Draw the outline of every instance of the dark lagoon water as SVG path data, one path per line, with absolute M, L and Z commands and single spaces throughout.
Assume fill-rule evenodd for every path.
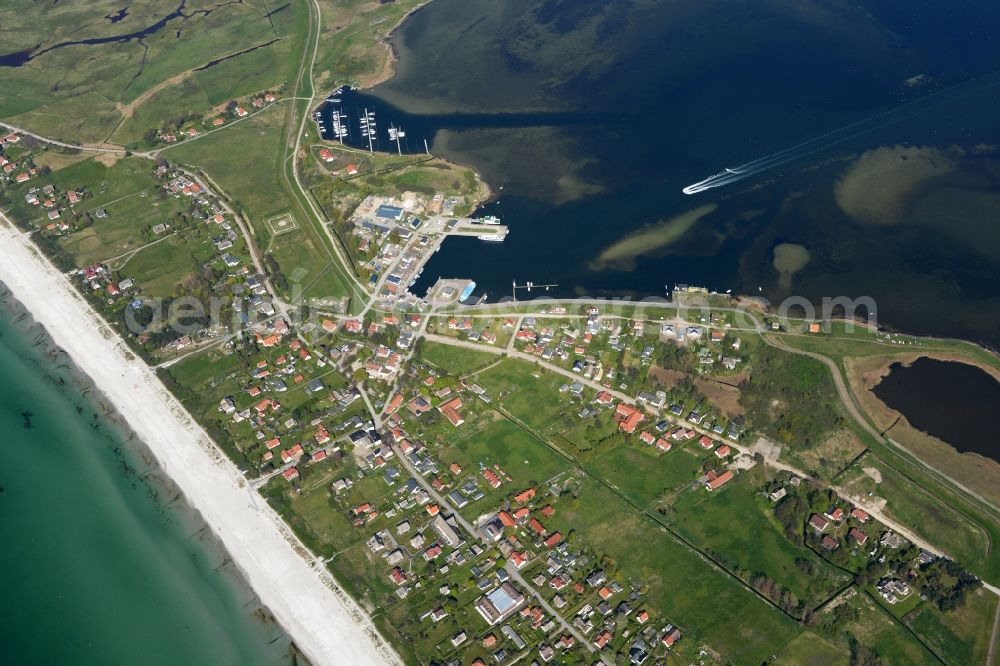
M 407 20 L 394 40 L 400 56 L 397 76 L 369 93 L 345 93 L 341 103 L 349 117 L 368 107 L 376 111 L 383 149 L 392 148 L 383 133 L 390 123 L 405 128 L 410 151 L 422 151 L 425 137 L 434 153 L 472 166 L 494 186 L 499 198 L 484 209 L 512 227 L 504 244 L 450 239 L 427 266 L 418 291 L 442 275 L 473 278 L 493 301 L 509 293 L 511 280 L 556 281 L 562 295 L 662 295 L 664 286 L 682 282 L 767 296 L 773 302 L 795 293 L 818 302 L 823 296 L 873 296 L 881 323 L 919 333 L 952 335 L 1000 344 L 1000 3 L 963 0 L 952 2 L 738 0 L 724 3 L 627 0 L 436 0 Z M 709 176 L 774 155 L 729 185 L 686 196 L 681 189 Z M 783 243 L 804 246 L 809 256 L 804 266 L 775 268 L 774 247 Z
M 907 366 L 897 363 L 891 366 L 889 374 L 874 388 L 874 392 L 885 404 L 901 413 L 912 426 L 947 442 L 962 452 L 974 452 L 1000 462 L 1000 442 L 996 434 L 997 416 L 1000 412 L 1000 382 L 986 372 L 969 364 L 940 361 L 924 357 Z
M 288 636 L 263 612 L 252 591 L 242 583 L 225 553 L 206 535 L 204 527 L 159 473 L 150 457 L 126 440 L 127 434 L 104 415 L 104 408 L 80 394 L 91 390 L 66 369 L 66 358 L 46 354 L 42 329 L 12 320 L 11 312 L 0 308 L 0 430 L 5 462 L 0 469 L 0 590 L 0 664 L 63 664 L 262 665 L 291 663 Z

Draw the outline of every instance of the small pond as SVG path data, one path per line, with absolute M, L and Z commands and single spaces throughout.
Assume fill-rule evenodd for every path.
M 889 374 L 873 389 L 875 395 L 891 408 L 899 412 L 916 428 L 947 442 L 961 452 L 975 452 L 1000 462 L 1000 382 L 983 370 L 970 364 L 944 361 L 923 357 L 908 366 L 896 362 L 891 366 Z

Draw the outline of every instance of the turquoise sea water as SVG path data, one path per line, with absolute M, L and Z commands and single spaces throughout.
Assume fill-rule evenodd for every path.
M 65 356 L 47 354 L 43 330 L 0 306 L 0 445 L 5 453 L 0 472 L 0 591 L 0 664 L 290 664 L 290 639 L 262 610 L 253 593 L 236 575 L 227 555 L 207 537 L 207 531 L 162 478 L 149 456 L 134 445 L 97 402 L 80 394 L 93 391 L 67 368 Z

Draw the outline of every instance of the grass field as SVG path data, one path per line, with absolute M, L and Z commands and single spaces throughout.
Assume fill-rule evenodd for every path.
M 889 354 L 901 352 L 918 351 L 949 351 L 959 353 L 994 367 L 1000 368 L 1000 359 L 977 345 L 966 341 L 916 337 L 903 335 L 894 336 L 900 343 L 889 343 L 866 328 L 856 327 L 853 332 L 848 332 L 843 323 L 835 323 L 829 334 L 819 335 L 782 335 L 782 341 L 794 347 L 823 354 L 838 360 L 849 357 Z
M 255 116 L 164 151 L 166 157 L 197 167 L 207 173 L 215 183 L 232 198 L 249 219 L 259 245 L 272 251 L 290 284 L 295 283 L 294 274 L 301 275 L 305 298 L 337 299 L 349 294 L 349 288 L 340 270 L 331 265 L 332 253 L 314 225 L 303 223 L 306 214 L 287 190 L 282 179 L 282 157 L 285 153 L 283 126 L 290 109 L 286 104 L 276 104 Z M 298 229 L 273 239 L 266 220 L 290 212 L 295 216 Z
M 173 216 L 188 209 L 189 201 L 164 194 L 152 177 L 153 162 L 137 158 L 120 159 L 110 167 L 91 158 L 76 162 L 21 186 L 51 183 L 61 192 L 83 189 L 92 194 L 74 207 L 76 214 L 89 213 L 92 224 L 60 238 L 58 242 L 77 267 L 102 262 L 132 278 L 151 296 L 169 296 L 176 286 L 194 275 L 201 265 L 213 256 L 214 250 L 202 228 L 183 229 L 173 236 L 173 229 L 157 236 L 150 230 L 157 224 L 173 222 Z M 34 221 L 40 227 L 48 222 L 37 207 L 27 206 L 17 192 L 12 193 L 12 211 L 15 217 Z M 94 212 L 102 207 L 108 216 L 99 219 Z M 63 208 L 63 217 L 72 219 L 72 212 Z
M 391 3 L 373 3 L 369 0 L 323 0 L 321 4 L 324 21 L 321 27 L 320 46 L 317 56 L 315 71 L 316 82 L 319 89 L 330 88 L 339 83 L 357 83 L 369 85 L 384 77 L 389 61 L 389 50 L 380 42 L 405 14 L 425 0 L 401 0 Z
M 88 210 L 101 207 L 109 213 L 106 219 L 96 219 L 94 225 L 69 235 L 63 243 L 64 248 L 74 256 L 78 265 L 88 265 L 118 257 L 160 238 L 150 232 L 151 227 L 161 223 L 168 223 L 170 215 L 187 208 L 187 202 L 172 197 L 160 198 L 156 189 L 151 188 L 134 193 L 105 206 L 97 206 Z M 116 266 L 121 262 L 111 262 Z
M 296 61 L 294 56 L 301 43 L 298 34 L 304 30 L 305 13 L 301 5 L 290 4 L 269 18 L 274 25 L 273 34 L 263 37 L 260 42 L 240 46 L 213 65 L 188 70 L 174 77 L 167 84 L 148 92 L 141 103 L 126 116 L 110 138 L 116 142 L 126 144 L 140 140 L 149 128 L 158 128 L 190 114 L 209 115 L 230 100 L 266 89 L 278 87 L 289 78 Z
M 691 447 L 676 446 L 666 454 L 658 453 L 650 446 L 634 443 L 617 447 L 596 457 L 586 465 L 589 470 L 611 483 L 628 497 L 642 506 L 651 507 L 659 500 L 673 495 L 691 485 L 700 469 L 702 457 Z
M 486 388 L 493 400 L 501 400 L 503 407 L 536 431 L 547 433 L 578 422 L 574 415 L 565 415 L 567 405 L 557 389 L 568 380 L 564 377 L 547 371 L 524 361 L 506 359 L 500 364 L 476 375 L 476 383 Z
M 47 136 L 81 142 L 104 141 L 122 121 L 147 104 L 140 115 L 141 122 L 130 121 L 121 138 L 142 134 L 143 125 L 154 126 L 177 109 L 162 107 L 165 97 L 156 94 L 159 89 L 172 88 L 175 80 L 192 75 L 205 93 L 204 99 L 216 104 L 234 96 L 285 82 L 295 59 L 291 58 L 297 34 L 304 33 L 304 11 L 297 3 L 270 15 L 266 5 L 188 0 L 181 16 L 175 4 L 147 1 L 130 3 L 126 16 L 117 24 L 103 18 L 119 11 L 122 4 L 105 0 L 85 3 L 64 3 L 42 7 L 7 3 L 0 11 L 0 20 L 5 30 L 5 54 L 31 48 L 33 58 L 21 67 L 5 68 L 4 86 L 0 92 L 0 115 Z M 139 33 L 153 27 L 140 39 L 74 45 L 69 43 Z M 248 49 L 274 40 L 274 44 L 255 50 Z M 187 108 L 185 112 L 204 112 L 205 108 Z
M 456 346 L 425 341 L 421 343 L 421 351 L 420 358 L 424 361 L 450 375 L 460 376 L 499 360 L 500 356 L 487 352 L 483 352 Z
M 203 136 L 163 150 L 164 157 L 203 169 L 244 210 L 258 234 L 264 232 L 264 223 L 267 218 L 286 211 L 291 207 L 287 194 L 279 178 L 281 156 L 283 152 L 283 126 L 288 109 L 287 105 L 275 104 L 258 114 Z
M 843 477 L 842 484 L 852 492 L 863 496 L 871 493 L 886 500 L 885 511 L 901 523 L 943 549 L 960 563 L 980 575 L 990 578 L 997 576 L 1000 563 L 998 556 L 991 552 L 989 535 L 980 527 L 952 508 L 875 457 L 870 455 L 860 460 Z M 866 471 L 877 470 L 881 480 L 878 484 Z
M 948 664 L 954 666 L 986 663 L 998 601 L 995 595 L 982 588 L 967 596 L 965 605 L 953 611 L 942 613 L 933 604 L 925 603 L 904 619 L 910 628 Z
M 214 255 L 215 251 L 214 247 L 207 239 L 179 234 L 142 250 L 135 254 L 120 271 L 134 278 L 146 295 L 164 298 L 173 295 L 177 287 L 194 276 L 202 265 Z
M 854 618 L 840 625 L 838 629 L 844 630 L 856 638 L 860 643 L 876 652 L 887 664 L 924 665 L 940 665 L 940 661 L 931 653 L 900 623 L 896 621 L 870 597 L 863 593 L 858 593 L 846 602 L 854 612 Z
M 767 476 L 759 467 L 744 473 L 718 491 L 709 493 L 700 488 L 686 492 L 674 506 L 670 518 L 678 532 L 698 547 L 709 553 L 729 569 L 746 579 L 763 574 L 779 585 L 786 588 L 810 607 L 817 606 L 851 581 L 851 577 L 828 564 L 809 549 L 797 547 L 786 538 L 772 513 L 772 503 L 758 494 L 759 488 Z
M 487 491 L 483 498 L 463 509 L 463 513 L 473 517 L 490 510 L 495 510 L 503 497 L 530 487 L 535 487 L 570 468 L 567 463 L 550 449 L 547 445 L 508 420 L 504 419 L 492 423 L 470 436 L 451 438 L 447 445 L 438 448 L 438 457 L 448 465 L 456 461 L 463 469 L 460 480 L 472 475 L 477 476 L 480 486 Z M 497 489 L 490 489 L 480 473 L 481 466 L 491 466 L 497 463 L 511 478 L 511 482 L 505 482 Z
M 788 453 L 813 447 L 825 441 L 828 436 L 843 426 L 842 408 L 837 397 L 833 380 L 826 368 L 818 361 L 804 356 L 782 351 L 748 337 L 745 353 L 751 353 L 751 379 L 742 391 L 740 400 L 754 428 L 785 447 Z
M 208 350 L 187 357 L 181 361 L 170 366 L 170 373 L 180 385 L 193 389 L 197 388 L 207 383 L 224 377 L 238 370 L 246 369 L 248 364 L 237 354 L 231 354 L 227 355 L 215 350 Z
M 812 632 L 808 631 L 801 634 L 779 650 L 773 664 L 787 664 L 791 666 L 847 666 L 850 662 L 850 653 L 842 646 L 836 645 Z
M 33 153 L 32 159 L 36 166 L 42 167 L 46 167 L 54 171 L 65 168 L 77 163 L 92 158 L 92 153 L 83 151 L 73 152 L 74 149 L 68 149 L 46 146 Z
M 170 375 L 182 387 L 187 390 L 180 396 L 184 403 L 192 413 L 208 422 L 224 423 L 228 421 L 218 410 L 218 401 L 228 395 L 239 395 L 245 383 L 242 375 L 251 371 L 249 362 L 237 354 L 226 355 L 216 348 L 210 348 L 190 355 L 171 365 L 168 369 Z
M 681 628 L 688 640 L 707 643 L 720 652 L 723 659 L 740 664 L 761 663 L 779 647 L 786 644 L 801 630 L 797 625 L 725 573 L 715 568 L 661 529 L 639 515 L 611 491 L 595 482 L 587 481 L 580 488 L 577 498 L 561 499 L 549 525 L 566 533 L 573 530 L 598 553 L 608 555 L 622 571 L 629 572 L 639 584 L 647 586 L 649 604 L 656 609 L 658 614 Z
M 124 118 L 111 135 L 111 141 L 125 145 L 140 141 L 149 130 L 162 127 L 173 119 L 186 117 L 190 114 L 208 114 L 212 107 L 204 90 L 195 77 L 189 75 L 173 84 L 151 93 L 146 102 L 135 108 L 128 117 Z
M 272 236 L 264 249 L 273 255 L 290 285 L 298 285 L 300 289 L 314 288 L 317 297 L 336 296 L 333 294 L 323 294 L 321 289 L 315 288 L 315 284 L 325 273 L 331 261 L 330 256 L 322 246 L 318 246 L 307 230 L 300 226 L 293 230 Z
M 68 191 L 85 188 L 94 194 L 76 207 L 81 210 L 92 210 L 149 188 L 155 185 L 152 175 L 152 162 L 139 158 L 128 158 L 116 161 L 111 167 L 93 158 L 88 158 L 42 176 L 9 188 L 10 212 L 14 218 L 33 221 L 41 227 L 48 222 L 39 208 L 25 203 L 24 195 L 29 189 L 51 183 L 60 191 Z

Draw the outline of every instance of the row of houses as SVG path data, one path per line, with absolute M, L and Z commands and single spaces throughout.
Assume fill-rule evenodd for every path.
M 216 129 L 225 125 L 228 120 L 246 118 L 251 112 L 246 108 L 246 104 L 259 111 L 277 100 L 275 92 L 268 91 L 262 94 L 253 96 L 244 102 L 235 104 L 227 110 L 226 115 L 216 116 L 210 120 L 206 119 L 196 124 L 190 124 L 174 129 L 161 129 L 155 133 L 158 141 L 169 145 L 184 139 L 197 138 L 201 133 L 201 129 Z

